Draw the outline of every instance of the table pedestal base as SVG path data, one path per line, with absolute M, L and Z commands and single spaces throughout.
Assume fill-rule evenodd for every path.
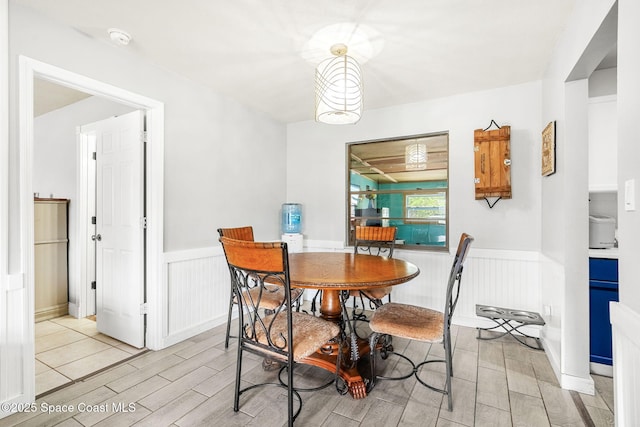
M 342 350 L 341 361 L 341 365 L 338 371 L 338 375 L 345 383 L 348 393 L 355 399 L 360 399 L 366 397 L 368 385 L 371 383 L 369 376 L 371 370 L 369 362 L 369 345 L 367 341 L 363 339 L 357 339 L 358 350 L 358 354 L 363 355 L 355 363 L 351 359 L 351 350 L 349 346 L 345 346 Z M 339 345 L 335 343 L 330 343 L 322 349 L 302 360 L 303 363 L 319 367 L 335 374 L 338 361 L 338 357 Z M 331 354 L 327 353 L 330 346 Z
M 355 336 L 345 336 L 346 344 L 341 350 L 337 342 L 329 342 L 321 349 L 304 359 L 302 363 L 317 366 L 335 374 L 338 364 L 338 352 L 342 350 L 340 367 L 338 369 L 338 375 L 345 383 L 349 394 L 356 399 L 365 398 L 371 384 L 370 347 L 368 340 Z M 339 324 L 344 328 L 342 307 L 339 290 L 329 289 L 324 289 L 321 302 L 320 316 L 325 319 Z M 353 346 L 357 346 L 357 351 L 353 351 Z

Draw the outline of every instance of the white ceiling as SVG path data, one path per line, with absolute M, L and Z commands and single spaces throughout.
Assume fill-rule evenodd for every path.
M 79 101 L 91 95 L 44 80 L 36 78 L 34 81 L 34 116 L 37 117 L 41 115 Z
M 383 47 L 378 55 L 362 65 L 365 101 L 364 110 L 385 107 L 428 99 L 528 82 L 542 78 L 552 50 L 562 31 L 576 0 L 254 0 L 91 0 L 13 0 L 39 11 L 98 40 L 110 43 L 107 28 L 120 28 L 130 33 L 133 40 L 125 49 L 135 52 L 162 67 L 173 71 L 286 123 L 313 119 L 314 99 L 314 65 L 303 60 L 301 53 L 306 43 L 316 31 L 330 24 L 352 22 L 370 27 L 380 34 L 376 42 L 382 41 Z

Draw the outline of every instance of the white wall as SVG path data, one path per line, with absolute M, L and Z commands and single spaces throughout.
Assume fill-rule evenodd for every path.
M 617 113 L 616 98 L 615 94 L 605 96 L 589 97 L 588 106 L 588 125 L 589 133 L 588 140 L 589 154 L 588 158 L 589 178 L 588 188 L 590 192 L 615 192 L 618 186 L 617 181 L 617 144 Z
M 617 67 L 604 69 L 594 71 L 589 78 L 589 97 L 597 97 L 611 95 L 615 95 L 617 92 Z
M 93 96 L 70 105 L 36 117 L 34 121 L 34 166 L 33 191 L 39 193 L 39 197 L 50 197 L 75 199 L 76 195 L 77 156 L 76 149 L 76 127 L 132 111 L 131 107 L 121 105 L 99 97 Z
M 640 418 L 640 408 L 638 404 L 638 395 L 640 388 L 640 340 L 637 333 L 640 328 L 640 242 L 640 201 L 640 145 L 638 141 L 637 123 L 640 116 L 640 29 L 640 3 L 636 0 L 618 0 L 619 9 L 618 32 L 618 95 L 617 99 L 618 117 L 618 185 L 620 197 L 618 199 L 618 230 L 621 237 L 619 248 L 619 304 L 612 304 L 611 313 L 613 340 L 615 403 L 616 426 L 635 426 Z M 636 209 L 632 211 L 624 210 L 623 186 L 627 180 L 635 180 Z
M 9 124 L 8 101 L 8 54 L 8 4 L 8 0 L 0 0 L 0 309 L 3 313 L 8 311 L 10 301 L 9 290 L 9 280 L 7 272 L 8 248 L 8 230 L 7 226 L 8 210 L 8 163 L 8 146 Z M 3 375 L 3 380 L 0 387 L 0 402 L 5 402 L 10 398 L 13 391 L 9 386 L 11 379 L 5 378 L 5 374 L 20 367 L 20 360 L 11 357 L 14 353 L 7 345 L 12 337 L 7 322 L 0 321 L 0 371 Z M 4 415 L 0 410 L 0 418 Z
M 7 213 L 0 213 L 2 240 L 1 254 L 6 256 L 0 263 L 3 274 L 0 291 L 0 387 L 0 401 L 31 401 L 34 392 L 33 337 L 33 287 L 25 285 L 21 262 L 20 232 L 23 219 L 20 215 L 21 198 L 26 201 L 33 196 L 33 188 L 20 188 L 20 161 L 29 161 L 30 153 L 21 153 L 19 142 L 19 56 L 25 56 L 164 103 L 164 247 L 165 251 L 217 246 L 217 227 L 251 224 L 256 227 L 256 238 L 271 239 L 279 236 L 279 210 L 285 199 L 285 160 L 286 133 L 283 125 L 230 99 L 221 96 L 204 87 L 155 66 L 119 47 L 87 37 L 79 32 L 51 21 L 14 2 L 1 3 L 3 18 L 8 10 L 8 67 L 9 99 L 8 110 L 1 110 L 3 123 L 8 119 L 9 137 L 0 141 L 1 178 L 0 205 Z M 160 296 L 153 301 L 168 301 L 165 281 L 147 284 L 147 291 Z M 159 303 L 151 309 L 162 315 L 148 320 L 153 326 L 166 325 L 167 305 Z M 190 319 L 195 325 L 207 324 L 215 314 L 203 313 L 207 318 Z M 186 281 L 180 291 L 191 294 L 193 282 Z M 170 339 L 164 335 L 153 342 L 164 346 Z M 182 338 L 197 331 L 192 329 L 183 333 Z M 6 83 L 2 72 L 3 89 Z
M 17 115 L 17 56 L 24 55 L 165 103 L 165 251 L 209 246 L 217 241 L 216 229 L 221 226 L 254 224 L 258 238 L 276 238 L 279 234 L 279 209 L 285 198 L 285 127 L 265 116 L 188 80 L 154 66 L 122 48 L 84 36 L 72 29 L 61 26 L 18 4 L 10 2 L 10 45 L 12 133 L 11 143 L 16 144 Z M 12 233 L 11 268 L 15 270 L 19 268 L 13 254 L 17 254 L 17 236 Z M 12 230 L 19 230 L 18 220 L 13 209 L 10 216 Z M 17 188 L 17 171 L 12 170 L 12 188 Z M 17 150 L 13 150 L 12 164 L 17 164 Z M 17 202 L 13 193 L 12 206 Z
M 545 342 L 563 387 L 587 391 L 594 386 L 589 374 L 588 342 L 588 174 L 587 139 L 588 141 L 587 106 L 589 93 L 588 78 L 615 42 L 615 34 L 610 38 L 610 33 L 598 31 L 606 20 L 614 1 L 587 0 L 577 3 L 566 29 L 556 48 L 543 82 L 543 102 L 541 128 L 551 121 L 557 121 L 557 173 L 542 180 L 542 230 L 543 275 L 542 304 L 550 306 L 553 315 L 545 331 Z M 592 44 L 595 34 L 603 42 Z
M 467 232 L 475 237 L 474 248 L 535 251 L 540 249 L 540 83 L 536 82 L 509 87 L 455 96 L 378 110 L 365 110 L 362 120 L 355 125 L 333 126 L 310 121 L 288 124 L 287 129 L 287 201 L 303 203 L 304 232 L 306 239 L 344 242 L 346 226 L 346 143 L 444 131 L 449 131 L 449 186 L 450 240 L 456 246 L 460 233 Z M 513 198 L 499 201 L 492 210 L 484 200 L 474 200 L 474 171 L 473 130 L 488 127 L 492 119 L 500 125 L 511 125 L 511 174 Z
M 619 280 L 620 302 L 627 305 L 636 312 L 640 313 L 640 249 L 640 212 L 640 147 L 637 128 L 640 111 L 640 52 L 639 42 L 640 38 L 640 3 L 632 0 L 619 0 L 618 55 L 618 182 L 620 195 L 626 180 L 635 180 L 636 210 L 627 212 L 623 207 L 624 197 L 618 197 L 619 234 L 623 240 L 620 247 L 620 272 Z

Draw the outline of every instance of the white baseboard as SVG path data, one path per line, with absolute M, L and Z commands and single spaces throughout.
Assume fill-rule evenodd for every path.
M 597 363 L 591 362 L 590 365 L 590 370 L 592 374 L 609 377 L 613 377 L 613 367 L 614 366 Z
M 563 389 L 576 391 L 580 393 L 592 395 L 592 397 L 595 393 L 595 385 L 593 380 L 590 376 L 587 378 L 571 376 L 572 375 L 562 374 L 560 378 L 560 384 Z
M 620 427 L 637 426 L 640 419 L 640 405 L 638 405 L 638 392 L 640 388 L 640 336 L 638 332 L 640 325 L 640 313 L 624 303 L 611 301 L 610 306 L 610 318 L 612 326 L 613 342 L 613 358 L 615 409 L 615 424 Z
M 560 355 L 557 353 L 558 347 L 552 345 L 553 342 L 549 337 L 542 333 L 541 340 L 542 344 L 548 359 L 561 388 L 591 395 L 595 395 L 595 385 L 593 379 L 590 377 L 577 377 L 562 373 L 561 368 Z M 550 329 L 546 328 L 546 332 L 550 332 Z
M 221 317 L 216 318 L 191 327 L 172 334 L 163 338 L 161 348 L 165 348 L 178 343 L 185 340 L 225 323 L 227 319 L 226 315 Z

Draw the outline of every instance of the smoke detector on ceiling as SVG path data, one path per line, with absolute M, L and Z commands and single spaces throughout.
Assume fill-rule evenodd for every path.
M 108 33 L 112 41 L 116 43 L 124 46 L 128 45 L 131 40 L 131 36 L 126 32 L 122 30 L 114 28 L 110 28 L 109 30 L 108 28 Z

